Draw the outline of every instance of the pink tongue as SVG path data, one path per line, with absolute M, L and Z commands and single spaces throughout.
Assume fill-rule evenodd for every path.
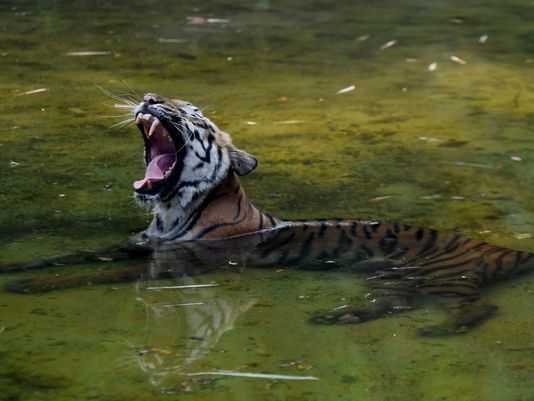
M 167 153 L 156 156 L 149 164 L 146 169 L 145 175 L 144 179 L 136 181 L 133 184 L 135 190 L 143 189 L 148 186 L 152 183 L 162 181 L 164 177 L 165 172 L 170 168 L 175 161 L 176 157 L 175 153 Z

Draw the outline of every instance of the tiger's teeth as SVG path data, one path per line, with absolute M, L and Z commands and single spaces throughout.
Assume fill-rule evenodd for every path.
M 154 133 L 157 127 L 161 124 L 159 120 L 155 118 L 152 124 L 148 133 L 148 137 L 151 137 Z

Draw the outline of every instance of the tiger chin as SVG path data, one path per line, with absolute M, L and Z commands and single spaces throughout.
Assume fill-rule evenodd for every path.
M 348 220 L 321 220 L 293 221 L 281 220 L 257 209 L 245 195 L 238 178 L 253 171 L 258 165 L 256 158 L 234 146 L 229 135 L 221 130 L 189 102 L 168 99 L 154 94 L 147 94 L 139 104 L 132 105 L 132 114 L 144 142 L 145 175 L 133 183 L 135 200 L 150 207 L 154 216 L 147 230 L 116 247 L 1 267 L 0 273 L 59 264 L 71 264 L 125 259 L 150 258 L 148 272 L 145 264 L 126 268 L 106 269 L 91 273 L 78 273 L 63 277 L 17 280 L 6 283 L 7 290 L 19 292 L 39 292 L 83 285 L 137 280 L 142 275 L 153 279 L 201 274 L 232 262 L 238 270 L 244 267 L 281 267 L 320 270 L 342 270 L 366 276 L 371 296 L 337 305 L 332 305 L 332 309 L 311 318 L 311 322 L 323 324 L 349 324 L 360 323 L 413 310 L 431 298 L 449 308 L 449 318 L 440 325 L 420 329 L 422 335 L 436 335 L 465 332 L 494 313 L 497 308 L 481 299 L 480 288 L 520 271 L 527 271 L 533 267 L 534 254 L 490 245 L 482 241 L 403 224 L 389 224 L 376 221 Z

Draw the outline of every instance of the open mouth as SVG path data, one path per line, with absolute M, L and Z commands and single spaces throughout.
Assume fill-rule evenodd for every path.
M 137 114 L 136 123 L 142 133 L 145 145 L 145 156 L 146 168 L 144 178 L 136 181 L 132 184 L 137 193 L 152 195 L 163 192 L 173 180 L 175 170 L 179 156 L 180 151 L 182 147 L 178 150 L 175 140 L 170 132 L 165 127 L 163 123 L 154 115 L 141 112 Z

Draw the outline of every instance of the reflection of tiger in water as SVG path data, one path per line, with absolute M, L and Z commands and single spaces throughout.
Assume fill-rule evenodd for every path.
M 148 247 L 154 256 L 150 274 L 161 277 L 184 272 L 193 273 L 215 268 L 232 259 L 251 266 L 288 266 L 323 269 L 343 268 L 368 274 L 376 297 L 374 302 L 367 306 L 345 305 L 312 320 L 324 323 L 355 323 L 413 308 L 418 295 L 430 295 L 447 305 L 452 311 L 450 321 L 437 331 L 463 331 L 471 324 L 488 316 L 494 307 L 481 301 L 479 294 L 480 287 L 533 262 L 533 254 L 492 246 L 480 241 L 404 225 L 352 220 L 310 221 L 283 221 L 261 212 L 246 198 L 237 176 L 250 173 L 258 164 L 254 157 L 232 145 L 229 135 L 221 131 L 192 104 L 178 100 L 171 100 L 148 93 L 139 105 L 133 106 L 135 119 L 144 139 L 146 170 L 144 178 L 134 183 L 135 197 L 139 202 L 150 205 L 153 209 L 154 218 L 146 231 L 119 250 L 132 254 Z M 118 269 L 114 271 L 80 275 L 64 282 L 45 282 L 37 280 L 11 283 L 8 287 L 14 290 L 28 291 L 75 284 L 87 280 L 94 282 L 132 279 L 139 276 L 138 270 Z M 105 260 L 105 252 L 94 256 Z M 40 263 L 58 262 L 61 258 Z

